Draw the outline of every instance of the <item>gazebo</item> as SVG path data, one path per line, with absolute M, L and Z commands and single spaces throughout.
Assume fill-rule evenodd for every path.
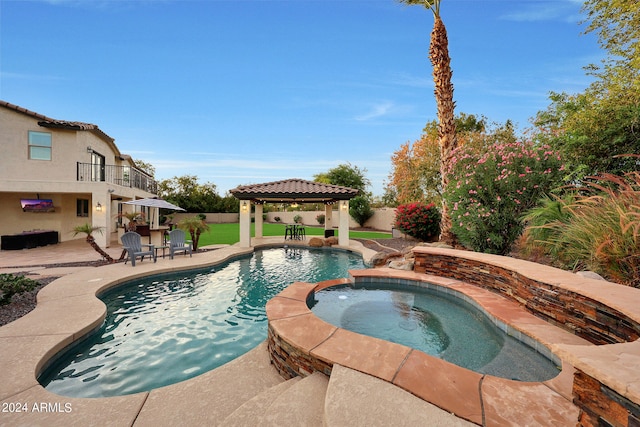
M 339 204 L 338 213 L 338 245 L 347 247 L 349 243 L 349 200 L 358 195 L 358 189 L 298 179 L 284 180 L 236 187 L 229 192 L 240 201 L 240 247 L 251 247 L 251 204 L 255 204 L 255 238 L 263 238 L 263 204 L 267 202 L 272 203 L 323 203 L 325 207 L 325 230 L 333 229 L 332 210 L 335 203 Z

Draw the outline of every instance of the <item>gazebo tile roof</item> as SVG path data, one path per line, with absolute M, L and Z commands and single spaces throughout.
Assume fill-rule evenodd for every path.
M 285 180 L 241 186 L 234 188 L 229 192 L 239 199 L 263 198 L 267 199 L 288 198 L 302 199 L 306 198 L 313 199 L 330 199 L 347 200 L 356 196 L 359 191 L 352 188 L 298 179 L 289 179 Z

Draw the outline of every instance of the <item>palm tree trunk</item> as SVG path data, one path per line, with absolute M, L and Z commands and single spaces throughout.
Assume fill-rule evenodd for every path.
M 442 192 L 448 184 L 448 169 L 451 162 L 453 150 L 457 147 L 456 125 L 454 115 L 455 104 L 453 97 L 452 73 L 448 48 L 447 32 L 443 22 L 438 14 L 434 14 L 434 25 L 431 35 L 431 41 L 429 53 L 430 60 L 433 66 L 434 91 L 437 105 L 438 131 L 441 159 L 440 167 Z M 451 231 L 452 224 L 448 208 L 443 198 L 442 205 L 441 234 L 440 240 L 451 245 L 455 244 L 455 237 Z
M 86 239 L 86 240 L 93 248 L 95 250 L 100 254 L 110 263 L 114 263 L 115 261 L 113 258 L 95 243 L 95 240 L 92 235 L 88 235 Z

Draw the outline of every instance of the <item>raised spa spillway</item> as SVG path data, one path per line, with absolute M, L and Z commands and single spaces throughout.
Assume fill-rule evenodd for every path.
M 309 305 L 313 313 L 321 319 L 338 327 L 362 334 L 400 344 L 413 348 L 476 372 L 521 381 L 545 381 L 558 375 L 559 369 L 556 363 L 525 344 L 508 335 L 490 321 L 484 313 L 469 303 L 451 294 L 430 289 L 379 283 L 358 282 L 357 289 L 346 285 L 330 287 L 317 292 Z

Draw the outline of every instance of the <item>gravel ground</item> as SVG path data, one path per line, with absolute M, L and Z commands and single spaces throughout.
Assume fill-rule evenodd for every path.
M 33 290 L 13 296 L 10 304 L 0 306 L 0 326 L 7 324 L 23 316 L 33 310 L 36 305 L 36 296 L 39 290 L 57 278 L 58 277 L 46 277 L 38 279 L 34 279 L 41 284 Z M 416 245 L 417 241 L 409 239 L 399 238 L 393 238 L 389 239 L 354 239 L 359 241 L 366 247 L 375 251 L 388 253 L 397 252 L 401 252 Z M 46 265 L 47 268 L 70 266 L 96 266 L 104 264 L 103 262 L 89 262 L 85 263 L 70 263 Z
M 58 277 L 47 277 L 37 280 L 40 285 L 28 292 L 24 292 L 13 296 L 10 304 L 0 306 L 0 326 L 7 324 L 23 316 L 33 310 L 36 305 L 36 296 L 39 290 Z

